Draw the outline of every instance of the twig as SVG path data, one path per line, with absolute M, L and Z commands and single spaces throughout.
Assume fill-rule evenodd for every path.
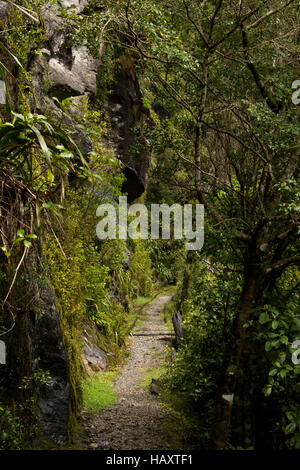
M 10 294 L 16 279 L 17 275 L 18 272 L 23 262 L 28 250 L 28 247 L 24 247 L 24 251 L 22 256 L 15 271 L 13 279 L 8 291 L 3 302 L 2 307 L 3 308 Z

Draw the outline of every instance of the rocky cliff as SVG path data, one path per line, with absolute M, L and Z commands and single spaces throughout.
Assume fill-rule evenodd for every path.
M 6 384 L 6 389 L 16 394 L 17 380 L 8 383 L 12 375 L 31 375 L 36 370 L 41 369 L 50 371 L 51 380 L 44 382 L 38 404 L 38 412 L 41 436 L 59 444 L 67 443 L 68 438 L 70 413 L 74 413 L 76 405 L 74 385 L 70 379 L 69 370 L 69 358 L 63 340 L 60 317 L 53 292 L 46 279 L 33 282 L 32 299 L 32 306 L 29 313 L 17 319 L 15 329 L 7 336 L 8 352 L 8 361 L 6 367 L 1 370 L 2 375 L 1 384 Z M 99 72 L 102 66 L 101 58 L 93 58 L 86 45 L 74 45 L 66 35 L 62 18 L 58 15 L 56 8 L 47 6 L 42 9 L 40 20 L 45 30 L 40 50 L 31 49 L 28 55 L 25 67 L 31 78 L 32 95 L 30 99 L 32 110 L 40 114 L 51 115 L 57 122 L 61 122 L 72 131 L 72 136 L 85 158 L 89 160 L 89 153 L 92 149 L 91 139 L 78 124 L 77 114 L 81 112 L 81 101 L 96 103 L 99 83 Z M 146 138 L 134 132 L 135 126 L 149 118 L 143 105 L 142 94 L 133 58 L 123 52 L 115 61 L 112 71 L 113 77 L 112 92 L 102 101 L 101 108 L 107 124 L 106 131 L 103 142 L 117 157 L 123 166 L 126 179 L 122 189 L 128 193 L 129 203 L 144 193 L 149 165 L 149 157 Z M 86 335 L 84 348 L 85 362 L 88 367 L 100 370 L 106 367 L 106 360 L 101 350 L 94 344 L 90 336 Z M 9 98 L 14 109 L 17 105 L 19 90 L 10 74 L 17 74 L 18 65 L 5 51 L 0 54 L 9 72 L 5 78 Z M 0 26 L 4 32 L 7 23 L 7 17 L 13 7 L 10 3 L 1 1 L 0 6 Z M 62 4 L 66 7 L 75 4 L 77 13 L 84 11 L 88 1 L 63 0 Z M 37 252 L 32 262 L 32 278 L 38 267 L 42 254 Z M 8 118 L 7 110 L 3 105 L 0 111 L 3 122 Z M 65 110 L 58 104 L 67 99 L 72 104 Z M 29 18 L 24 16 L 24 27 L 32 22 Z M 131 151 L 137 142 L 139 151 Z M 22 363 L 19 357 L 27 358 Z M 18 371 L 15 364 L 19 364 Z

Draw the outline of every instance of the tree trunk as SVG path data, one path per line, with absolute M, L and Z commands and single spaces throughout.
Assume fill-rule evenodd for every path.
M 242 326 L 251 318 L 252 309 L 255 303 L 258 286 L 259 274 L 255 268 L 254 263 L 250 263 L 245 270 L 243 290 L 240 297 L 235 318 L 232 327 L 231 334 L 226 346 L 222 370 L 222 375 L 217 393 L 214 418 L 211 431 L 210 444 L 211 448 L 220 450 L 225 448 L 230 428 L 232 411 L 238 375 L 244 383 L 243 374 L 247 374 L 247 371 L 241 369 L 241 360 L 244 349 L 245 336 L 248 330 Z
M 175 341 L 175 345 L 176 349 L 180 348 L 182 343 L 183 334 L 182 321 L 182 317 L 180 313 L 175 312 L 172 317 L 172 321 L 176 337 Z
M 251 341 L 246 341 L 240 364 L 240 372 L 238 375 L 238 381 L 235 392 L 237 401 L 236 406 L 236 415 L 234 421 L 234 428 L 232 431 L 232 436 L 233 444 L 246 449 L 255 447 L 256 433 L 255 427 L 256 423 L 255 402 L 255 386 L 257 358 L 255 344 Z
M 190 283 L 191 272 L 193 259 L 192 252 L 188 251 L 186 260 L 185 269 L 183 277 L 181 293 L 180 300 L 178 304 L 178 308 L 181 315 L 182 315 L 182 311 L 184 302 L 188 296 L 189 287 Z

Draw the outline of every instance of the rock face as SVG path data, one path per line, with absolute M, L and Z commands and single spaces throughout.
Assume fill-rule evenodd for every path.
M 145 190 L 147 179 L 150 158 L 148 148 L 148 143 L 141 130 L 142 124 L 149 119 L 148 113 L 143 104 L 143 96 L 140 87 L 139 81 L 135 70 L 134 61 L 131 56 L 124 54 L 119 59 L 119 65 L 115 71 L 115 78 L 112 92 L 108 98 L 108 106 L 111 124 L 110 133 L 109 137 L 115 150 L 116 154 L 125 166 L 125 171 L 126 181 L 123 187 L 123 191 L 128 193 L 128 201 L 131 202 L 141 195 Z M 138 134 L 134 132 L 135 128 L 139 130 Z M 138 151 L 131 151 L 137 146 Z
M 7 11 L 9 6 L 7 2 L 3 1 L 0 1 L 0 18 L 1 22 L 3 22 L 4 26 L 6 23 L 6 19 Z
M 90 139 L 77 124 L 74 114 L 79 111 L 81 100 L 86 100 L 97 93 L 98 72 L 102 62 L 93 58 L 85 46 L 71 47 L 62 28 L 62 22 L 54 8 L 45 8 L 43 13 L 48 32 L 43 48 L 38 55 L 32 54 L 27 65 L 31 73 L 33 94 L 32 107 L 40 114 L 48 113 L 72 130 L 72 136 L 86 158 L 92 149 L 92 143 Z M 52 291 L 44 278 L 42 289 L 36 288 L 37 306 L 30 319 L 18 324 L 20 342 L 18 349 L 26 352 L 26 370 L 21 373 L 29 376 L 32 371 L 40 369 L 50 372 L 51 380 L 43 386 L 38 403 L 38 415 L 42 436 L 58 444 L 67 442 L 70 409 L 73 405 L 74 393 L 70 380 L 67 353 L 63 345 L 60 318 Z M 149 118 L 143 104 L 142 95 L 133 60 L 130 56 L 124 55 L 118 59 L 118 66 L 115 71 L 115 80 L 112 93 L 107 100 L 106 107 L 110 122 L 108 140 L 117 157 L 123 162 L 126 179 L 123 189 L 128 195 L 129 203 L 140 196 L 145 191 L 149 161 L 147 142 L 142 131 L 138 135 L 134 131 L 135 126 L 139 128 Z M 89 372 L 96 373 L 106 370 L 106 355 L 88 335 L 84 340 L 83 359 Z M 83 11 L 88 2 L 87 0 L 62 0 L 62 4 L 66 7 L 74 5 L 77 12 Z M 5 26 L 8 3 L 0 1 L 0 26 Z M 73 106 L 64 112 L 55 102 L 54 97 L 61 101 L 71 97 Z M 11 86 L 11 95 L 16 94 L 16 88 Z M 131 150 L 134 146 L 140 149 L 132 154 Z M 12 96 L 16 103 L 18 96 Z M 11 391 L 16 384 L 10 384 Z M 16 357 L 11 356 L 11 364 Z
M 96 84 L 98 63 L 90 56 L 86 47 L 84 46 L 77 49 L 72 49 L 71 64 L 65 63 L 58 57 L 51 57 L 48 64 L 49 73 L 49 77 L 51 84 L 48 94 L 56 97 L 60 100 L 70 97 L 93 93 L 96 93 Z
M 39 56 L 35 58 L 31 67 L 33 74 L 32 82 L 36 105 L 39 112 L 44 113 L 48 111 L 69 128 L 73 130 L 73 137 L 85 158 L 92 149 L 92 144 L 89 138 L 82 130 L 77 127 L 72 114 L 64 112 L 54 103 L 53 96 L 61 101 L 67 98 L 74 98 L 75 110 L 76 114 L 76 104 L 80 104 L 81 99 L 96 93 L 97 75 L 100 61 L 93 59 L 84 45 L 77 48 L 69 46 L 63 31 L 61 20 L 52 9 L 44 12 L 48 33 L 47 41 Z M 36 323 L 35 352 L 34 367 L 50 371 L 51 380 L 42 389 L 42 393 L 38 403 L 38 414 L 42 433 L 44 437 L 60 444 L 67 442 L 68 434 L 69 406 L 72 401 L 72 391 L 68 374 L 68 359 L 63 344 L 59 317 L 51 290 L 47 287 L 40 293 L 39 304 L 39 317 Z M 84 356 L 86 364 L 90 371 L 97 372 L 106 368 L 106 358 L 104 353 L 93 344 L 86 343 L 84 347 Z M 63 6 L 68 7 L 74 4 L 76 12 L 81 12 L 87 4 L 87 0 L 62 0 Z
M 107 366 L 107 361 L 105 353 L 98 347 L 91 343 L 85 343 L 83 349 L 83 360 L 87 370 L 90 373 L 97 373 L 106 370 Z
M 49 372 L 50 379 L 44 384 L 38 379 L 34 379 L 31 385 L 38 396 L 37 407 L 37 415 L 39 426 L 39 438 L 50 440 L 58 444 L 63 444 L 68 441 L 69 427 L 69 415 L 74 403 L 72 389 L 69 376 L 69 360 L 64 346 L 60 322 L 60 316 L 56 306 L 55 298 L 45 278 L 38 282 L 34 280 L 37 268 L 36 252 L 32 252 L 29 256 L 28 264 L 33 274 L 33 280 L 30 290 L 31 303 L 30 312 L 23 312 L 20 307 L 21 314 L 13 330 L 5 338 L 7 345 L 7 362 L 5 368 L 1 370 L 0 378 L 1 388 L 16 401 L 32 397 L 19 390 L 23 377 L 30 378 L 35 371 L 41 379 L 40 371 Z
M 84 97 L 88 98 L 97 92 L 97 75 L 101 67 L 101 61 L 93 58 L 85 46 L 71 47 L 68 42 L 62 30 L 62 22 L 53 9 L 44 12 L 48 33 L 47 43 L 40 56 L 35 58 L 32 66 L 33 76 L 33 88 L 36 104 L 39 112 L 43 113 L 48 110 L 69 127 L 75 129 L 73 137 L 85 157 L 91 150 L 91 141 L 78 127 L 76 131 L 76 123 L 68 112 L 62 113 L 52 98 L 57 97 L 60 101 L 70 97 L 74 103 L 78 102 Z M 145 190 L 149 165 L 148 141 L 140 130 L 143 124 L 149 120 L 148 112 L 143 105 L 143 98 L 133 58 L 127 54 L 117 58 L 118 65 L 115 69 L 112 90 L 107 99 L 106 106 L 109 123 L 106 137 L 108 145 L 124 165 L 124 174 L 126 179 L 122 189 L 128 196 L 128 202 L 130 203 L 140 196 Z M 75 1 L 67 0 L 62 2 L 65 7 L 75 4 L 77 12 L 81 12 L 86 5 L 86 1 Z M 45 90 L 45 81 L 48 85 Z M 133 152 L 133 148 L 139 149 Z
M 75 6 L 75 10 L 76 12 L 80 12 L 83 11 L 83 10 L 88 3 L 88 0 L 62 0 L 62 5 L 67 8 L 73 6 Z
M 93 374 L 101 372 L 106 371 L 107 367 L 107 356 L 105 352 L 99 347 L 98 340 L 98 332 L 97 328 L 94 324 L 87 322 L 85 325 L 84 332 L 82 338 L 83 342 L 82 359 L 85 367 L 88 374 Z
M 100 65 L 100 61 L 93 58 L 84 45 L 76 48 L 70 46 L 63 30 L 62 20 L 56 14 L 54 9 L 49 10 L 44 10 L 44 16 L 47 29 L 47 36 L 45 46 L 40 52 L 42 53 L 33 59 L 31 66 L 32 76 L 32 85 L 35 99 L 34 103 L 38 111 L 43 114 L 47 111 L 57 118 L 58 122 L 63 122 L 69 129 L 73 129 L 73 138 L 86 158 L 92 148 L 92 144 L 88 136 L 82 132 L 71 115 L 61 109 L 53 99 L 55 96 L 60 102 L 67 98 L 87 98 L 96 93 L 98 69 Z M 81 11 L 88 2 L 78 0 L 73 2 L 62 2 L 66 7 L 75 3 L 77 11 Z
M 39 294 L 38 303 L 38 313 L 35 328 L 34 351 L 34 368 L 49 371 L 51 378 L 47 384 L 43 385 L 40 397 L 38 403 L 38 415 L 42 436 L 58 444 L 63 444 L 67 442 L 68 435 L 69 406 L 71 395 L 71 390 L 68 373 L 68 360 L 62 339 L 59 315 L 55 305 L 55 299 L 50 287 L 46 286 Z

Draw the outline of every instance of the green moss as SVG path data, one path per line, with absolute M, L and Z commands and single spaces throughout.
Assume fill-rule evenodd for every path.
M 102 408 L 113 405 L 116 401 L 116 394 L 112 386 L 114 378 L 114 372 L 104 372 L 90 377 L 83 383 L 83 406 L 86 411 L 94 413 L 101 410 Z
M 133 300 L 133 303 L 134 307 L 141 307 L 149 303 L 152 299 L 151 297 L 146 297 L 138 296 L 137 298 Z
M 164 416 L 162 427 L 162 437 L 164 443 L 173 449 L 184 450 L 192 450 L 199 449 L 204 447 L 203 439 L 208 438 L 205 434 L 207 430 L 201 428 L 201 421 L 195 407 L 194 403 L 178 391 L 165 388 L 164 387 L 159 396 L 162 405 L 166 408 L 167 412 Z
M 176 303 L 174 299 L 172 297 L 164 306 L 162 314 L 164 323 L 165 323 L 170 331 L 174 331 L 173 328 L 172 317 L 173 315 L 176 311 Z
M 156 368 L 154 368 L 150 367 L 145 373 L 142 378 L 142 385 L 147 388 L 151 385 L 152 379 L 158 380 L 163 374 L 164 374 L 165 370 L 164 366 L 160 366 Z
M 130 275 L 134 288 L 136 296 L 140 296 L 145 297 L 151 296 L 153 291 L 152 270 L 150 255 L 146 245 L 143 240 L 136 240 L 133 244 L 133 252 L 130 258 Z
M 17 80 L 18 92 L 18 111 L 22 113 L 31 112 L 31 106 L 29 100 L 35 99 L 32 90 L 32 74 L 27 69 L 28 63 L 32 55 L 37 54 L 39 50 L 43 45 L 46 34 L 46 27 L 42 20 L 38 23 L 33 23 L 17 8 L 13 7 L 9 9 L 7 17 L 7 31 L 6 40 L 8 48 L 12 55 L 8 56 L 12 63 L 22 64 L 18 68 Z M 39 8 L 35 6 L 35 13 L 39 14 Z M 41 8 L 44 2 L 40 1 L 39 5 Z M 31 4 L 25 6 L 31 9 Z
M 81 359 L 82 349 L 82 342 L 80 333 L 83 320 L 83 315 L 85 307 L 83 300 L 82 281 L 80 266 L 71 257 L 68 261 L 54 242 L 51 239 L 44 251 L 47 258 L 48 267 L 51 283 L 55 293 L 60 316 L 63 339 L 69 362 L 69 379 L 71 384 L 72 392 L 70 403 L 69 433 L 71 438 L 82 399 L 80 384 L 84 374 L 84 367 Z
M 64 342 L 69 360 L 69 371 L 72 390 L 72 399 L 70 403 L 70 416 L 69 425 L 71 438 L 76 425 L 76 419 L 82 404 L 82 385 L 85 375 L 85 371 L 82 361 L 82 339 L 84 331 L 88 330 L 91 341 L 108 354 L 108 366 L 114 366 L 120 362 L 124 355 L 131 313 L 127 300 L 132 293 L 129 273 L 124 266 L 124 256 L 126 245 L 118 240 L 109 240 L 102 243 L 92 243 L 94 237 L 95 223 L 95 202 L 87 191 L 83 192 L 68 190 L 65 206 L 63 249 L 59 247 L 55 240 L 49 238 L 44 245 L 44 252 L 46 259 L 46 267 L 57 301 L 59 309 Z M 93 378 L 88 389 L 84 389 L 83 393 L 95 394 Z M 105 396 L 111 394 L 107 384 L 104 384 L 101 390 Z M 111 287 L 118 288 L 119 296 L 111 298 Z

